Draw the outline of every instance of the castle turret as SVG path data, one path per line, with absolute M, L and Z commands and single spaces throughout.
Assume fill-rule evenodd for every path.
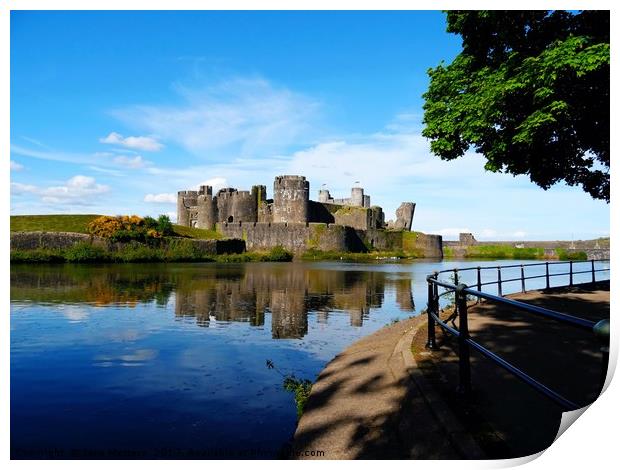
M 198 191 L 179 191 L 177 197 L 177 224 L 184 226 L 190 226 L 190 207 L 197 206 Z
M 292 176 L 287 175 L 276 177 L 274 183 L 273 222 L 305 223 L 308 221 L 309 182 L 302 176 Z
M 320 189 L 318 195 L 318 201 L 322 203 L 329 203 L 331 198 L 331 196 L 329 190 L 325 189 Z
M 364 205 L 364 189 L 360 187 L 353 187 L 351 190 L 351 195 L 350 204 L 353 206 L 358 206 L 363 207 Z
M 212 230 L 218 220 L 217 208 L 216 203 L 212 196 L 211 187 L 207 187 L 209 191 L 205 191 L 197 197 L 197 202 L 198 210 L 196 226 L 198 228 Z

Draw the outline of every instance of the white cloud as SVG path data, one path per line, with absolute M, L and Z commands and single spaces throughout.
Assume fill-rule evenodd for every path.
M 525 238 L 527 236 L 527 232 L 523 231 L 517 231 L 513 233 L 512 232 L 512 236 L 519 239 Z
M 146 136 L 132 136 L 124 137 L 120 134 L 112 131 L 109 135 L 98 140 L 102 143 L 120 145 L 128 148 L 146 151 L 160 151 L 164 146 L 154 138 Z
M 216 177 L 209 179 L 202 182 L 197 186 L 207 185 L 208 186 L 212 186 L 213 190 L 215 194 L 218 190 L 227 186 L 227 182 L 226 178 L 220 177 Z
M 11 182 L 11 187 L 10 185 L 12 195 L 19 195 L 36 192 L 38 188 L 36 186 L 19 183 L 15 182 Z
M 13 160 L 10 160 L 10 170 L 13 171 L 19 171 L 23 169 L 23 165 L 22 165 L 18 163 Z
M 160 193 L 158 194 L 146 194 L 144 198 L 144 202 L 156 203 L 176 204 L 177 200 L 177 196 L 172 193 Z
M 201 90 L 189 89 L 178 86 L 177 90 L 184 102 L 175 106 L 141 105 L 116 110 L 111 113 L 126 124 L 163 137 L 202 157 L 220 158 L 243 155 L 262 156 L 283 150 L 289 145 L 300 145 L 307 141 L 318 105 L 316 101 L 284 88 L 277 88 L 267 81 L 260 79 L 233 79 Z M 111 134 L 111 140 L 120 140 Z
M 140 156 L 130 157 L 122 155 L 113 158 L 113 162 L 120 166 L 121 166 L 133 169 L 145 168 L 144 167 L 150 164 L 150 162 L 144 159 Z
M 13 195 L 18 195 L 31 194 L 39 196 L 42 202 L 54 204 L 92 205 L 95 202 L 90 199 L 93 196 L 105 193 L 110 190 L 108 186 L 96 183 L 95 179 L 89 176 L 77 175 L 67 180 L 64 185 L 57 186 L 41 187 L 13 182 L 11 184 L 11 191 Z

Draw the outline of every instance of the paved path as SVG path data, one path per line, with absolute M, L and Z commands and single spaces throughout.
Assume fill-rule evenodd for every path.
M 559 422 L 559 410 L 484 358 L 472 354 L 472 376 L 475 386 L 472 407 L 464 407 L 454 392 L 457 382 L 457 361 L 453 350 L 454 342 L 439 333 L 441 351 L 429 353 L 423 347 L 426 335 L 426 317 L 422 316 L 387 327 L 355 343 L 333 359 L 319 375 L 296 431 L 293 445 L 295 458 L 315 458 L 311 451 L 321 451 L 323 459 L 434 459 L 508 457 L 532 453 L 542 443 L 545 447 L 552 441 Z M 591 342 L 591 338 L 561 329 L 549 322 L 533 320 L 511 311 L 499 311 L 486 303 L 471 310 L 470 333 L 484 344 L 534 375 L 540 377 L 573 399 L 590 399 L 597 396 L 592 384 L 598 373 L 598 346 Z M 552 295 L 533 293 L 520 296 L 520 300 L 594 319 L 609 317 L 609 284 L 593 292 L 576 289 L 559 291 Z
M 422 334 L 414 340 L 418 345 L 415 356 L 427 379 L 480 442 L 490 457 L 514 457 L 528 455 L 545 449 L 554 441 L 560 423 L 562 410 L 550 400 L 475 351 L 471 352 L 472 395 L 467 403 L 455 393 L 458 377 L 457 340 L 442 333 L 438 327 L 438 341 L 441 349 L 431 354 L 422 348 L 427 338 Z M 468 309 L 469 327 L 472 338 L 545 385 L 578 404 L 589 404 L 598 397 L 601 360 L 600 345 L 592 333 L 504 306 L 484 302 Z M 572 288 L 557 288 L 550 291 L 536 291 L 508 296 L 511 298 L 595 321 L 610 317 L 610 295 L 608 282 Z
M 458 423 L 448 422 L 447 429 L 436 416 L 434 409 L 441 410 L 442 406 L 430 407 L 417 385 L 416 376 L 419 372 L 413 361 L 411 342 L 419 326 L 425 324 L 425 318 L 418 317 L 384 328 L 352 345 L 330 362 L 318 377 L 295 434 L 294 449 L 298 458 L 313 458 L 305 452 L 324 451 L 323 459 L 360 459 L 461 458 L 464 452 L 474 455 L 481 455 L 473 440 L 467 436 L 461 436 Z

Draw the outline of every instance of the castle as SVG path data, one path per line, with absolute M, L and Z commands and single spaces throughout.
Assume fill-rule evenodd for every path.
M 396 212 L 396 221 L 386 223 L 382 207 L 371 205 L 370 196 L 365 194 L 363 188 L 358 186 L 352 188 L 350 198 L 334 199 L 326 188 L 318 191 L 318 201 L 310 200 L 310 183 L 304 176 L 286 175 L 275 177 L 273 188 L 273 199 L 267 199 L 266 185 L 253 185 L 250 191 L 231 188 L 222 188 L 214 196 L 212 186 L 202 185 L 198 191 L 179 191 L 177 203 L 177 224 L 186 226 L 217 231 L 227 237 L 245 239 L 247 249 L 266 249 L 279 245 L 296 252 L 304 251 L 313 248 L 322 250 L 345 251 L 366 251 L 370 248 L 385 249 L 402 249 L 394 233 L 411 230 L 415 204 L 411 202 L 403 202 Z

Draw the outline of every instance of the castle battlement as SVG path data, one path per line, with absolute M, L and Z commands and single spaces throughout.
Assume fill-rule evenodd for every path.
M 304 175 L 281 175 L 274 178 L 273 189 L 273 199 L 267 199 L 266 185 L 255 185 L 248 191 L 229 187 L 220 189 L 214 196 L 211 186 L 201 185 L 199 191 L 187 190 L 178 192 L 177 216 L 178 224 L 213 230 L 218 223 L 227 228 L 240 227 L 250 224 L 255 228 L 261 227 L 262 231 L 269 227 L 302 225 L 307 227 L 311 224 L 326 224 L 326 227 L 343 226 L 358 230 L 372 230 L 386 228 L 382 207 L 370 205 L 370 196 L 365 194 L 363 188 L 359 186 L 352 187 L 350 198 L 333 199 L 328 189 L 320 189 L 318 201 L 310 201 L 310 184 Z M 401 211 L 407 220 L 400 221 L 399 227 L 410 229 L 413 211 Z

